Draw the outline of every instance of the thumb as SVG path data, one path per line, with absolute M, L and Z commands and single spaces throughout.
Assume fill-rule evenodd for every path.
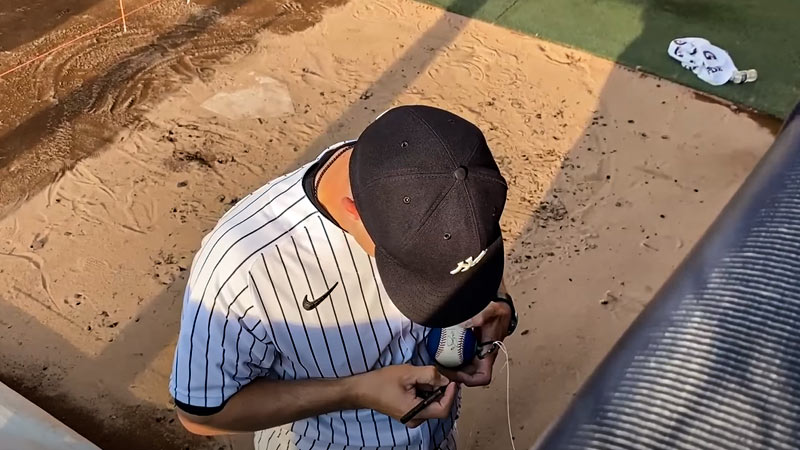
M 430 419 L 435 418 L 444 418 L 450 415 L 451 409 L 458 390 L 456 383 L 450 383 L 439 399 L 431 404 L 417 415 L 418 418 Z

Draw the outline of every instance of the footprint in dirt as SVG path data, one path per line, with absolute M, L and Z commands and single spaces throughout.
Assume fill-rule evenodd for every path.
M 177 219 L 182 223 L 186 223 L 190 217 L 197 217 L 199 213 L 204 207 L 199 201 L 189 201 L 180 204 L 170 209 L 170 216 L 175 219 Z M 189 184 L 184 181 L 177 183 L 177 187 L 185 187 Z
M 159 255 L 153 262 L 153 276 L 158 282 L 164 285 L 168 285 L 173 283 L 179 278 L 181 273 L 186 271 L 187 269 L 173 253 L 166 253 L 162 251 Z
M 221 141 L 200 132 L 196 128 L 180 127 L 175 129 L 170 129 L 162 136 L 162 140 L 172 143 L 174 147 L 171 156 L 164 162 L 167 168 L 175 172 L 187 171 L 197 168 L 215 169 L 219 165 L 235 161 L 234 157 L 226 154 L 214 152 L 208 149 L 213 147 Z

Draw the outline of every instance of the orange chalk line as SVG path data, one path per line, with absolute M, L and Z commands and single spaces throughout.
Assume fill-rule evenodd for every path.
M 5 76 L 29 65 L 61 49 L 73 44 L 78 41 L 97 32 L 114 24 L 124 20 L 124 12 L 122 16 L 97 27 L 68 41 L 61 44 L 56 47 L 12 68 L 0 73 L 0 79 L 5 77 Z M 163 0 L 152 0 L 146 4 L 131 10 L 127 15 L 129 16 L 139 11 Z
M 123 32 L 127 32 L 127 27 L 123 2 L 123 0 L 119 0 L 119 4 L 123 26 Z

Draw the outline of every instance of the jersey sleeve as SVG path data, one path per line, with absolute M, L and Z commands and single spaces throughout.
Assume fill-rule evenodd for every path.
M 227 400 L 250 382 L 259 377 L 270 376 L 276 356 L 275 346 L 260 324 L 258 309 L 254 307 L 252 294 L 245 278 L 232 277 L 226 280 L 211 279 L 190 281 L 184 294 L 182 315 L 172 374 L 170 378 L 170 392 L 177 406 L 187 412 L 198 415 L 209 415 L 221 410 Z

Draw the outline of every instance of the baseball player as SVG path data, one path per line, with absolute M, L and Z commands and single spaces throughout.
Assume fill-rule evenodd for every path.
M 355 140 L 333 145 L 314 161 L 259 188 L 226 213 L 204 241 L 193 262 L 186 290 L 170 388 L 181 421 L 190 432 L 207 435 L 255 431 L 255 450 L 373 449 L 382 448 L 455 449 L 455 424 L 458 414 L 458 385 L 488 385 L 496 352 L 458 371 L 441 374 L 424 345 L 430 327 L 446 327 L 470 321 L 483 343 L 503 339 L 516 327 L 516 314 L 509 296 L 500 294 L 505 257 L 499 223 L 508 188 L 478 127 L 451 113 L 426 106 L 405 106 L 386 111 Z M 447 385 L 445 394 L 404 426 L 397 420 L 422 400 L 420 392 Z

